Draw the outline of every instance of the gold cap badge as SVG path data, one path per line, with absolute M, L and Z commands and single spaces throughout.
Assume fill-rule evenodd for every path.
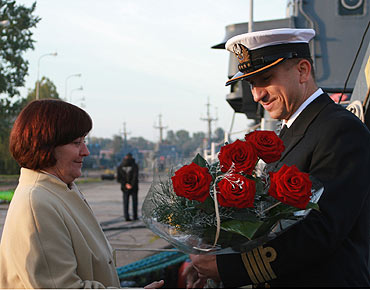
M 252 67 L 250 51 L 243 45 L 239 43 L 235 43 L 233 47 L 233 51 L 237 58 L 239 62 L 238 68 L 240 71 L 244 71 L 248 70 Z

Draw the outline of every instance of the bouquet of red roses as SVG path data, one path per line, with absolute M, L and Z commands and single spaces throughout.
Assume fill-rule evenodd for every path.
M 255 131 L 246 135 L 244 141 L 238 140 L 222 147 L 218 155 L 218 161 L 210 165 L 199 154 L 193 159 L 192 163 L 184 166 L 170 174 L 170 178 L 153 183 L 143 205 L 143 220 L 151 230 L 181 250 L 188 253 L 206 253 L 217 254 L 246 251 L 274 238 L 298 221 L 306 216 L 311 209 L 319 210 L 317 202 L 323 190 L 319 182 L 315 180 L 306 173 L 299 171 L 296 166 L 284 166 L 277 172 L 257 171 L 257 165 L 260 159 L 267 164 L 279 160 L 284 149 L 283 141 L 272 131 Z

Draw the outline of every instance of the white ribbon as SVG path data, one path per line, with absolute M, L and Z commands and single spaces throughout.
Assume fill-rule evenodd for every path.
M 216 226 L 217 226 L 215 238 L 213 245 L 214 248 L 216 246 L 219 237 L 220 231 L 220 218 L 218 205 L 217 198 L 216 192 L 217 194 L 216 187 L 216 180 L 214 183 L 214 203 L 215 207 L 216 221 Z

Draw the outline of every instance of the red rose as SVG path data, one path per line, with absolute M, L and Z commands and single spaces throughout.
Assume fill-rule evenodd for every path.
M 282 168 L 276 173 L 269 172 L 271 182 L 268 194 L 281 202 L 301 209 L 305 209 L 309 201 L 312 194 L 311 191 L 312 183 L 309 178 L 309 174 L 299 171 L 297 167 L 294 165 L 290 167 L 284 164 Z
M 227 172 L 234 164 L 233 172 L 242 172 L 246 174 L 252 174 L 258 159 L 257 155 L 256 150 L 252 144 L 237 139 L 236 141 L 230 144 L 221 147 L 220 152 L 218 156 L 220 162 L 221 172 Z
M 209 188 L 212 181 L 212 177 L 209 173 L 208 168 L 202 167 L 194 163 L 189 164 L 191 165 L 185 165 L 175 172 L 175 175 L 171 178 L 173 185 L 174 190 L 177 195 L 184 197 L 190 200 L 196 200 L 202 202 L 209 196 Z
M 217 185 L 218 189 L 217 194 L 217 198 L 221 206 L 228 207 L 244 208 L 253 207 L 256 190 L 255 181 L 238 174 L 227 174 Z
M 282 140 L 277 136 L 275 132 L 271 131 L 255 131 L 245 135 L 245 140 L 252 143 L 256 147 L 258 157 L 262 159 L 265 163 L 271 163 L 276 161 L 280 159 L 281 155 L 285 148 Z

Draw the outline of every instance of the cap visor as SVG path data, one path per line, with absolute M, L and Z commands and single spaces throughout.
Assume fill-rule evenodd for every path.
M 237 73 L 230 79 L 226 82 L 225 86 L 227 86 L 235 82 L 242 80 L 247 79 L 258 74 L 267 70 L 273 67 L 282 62 L 286 58 L 280 58 L 278 59 L 272 63 L 265 66 L 259 69 L 252 72 L 246 73 L 240 72 L 240 71 Z

